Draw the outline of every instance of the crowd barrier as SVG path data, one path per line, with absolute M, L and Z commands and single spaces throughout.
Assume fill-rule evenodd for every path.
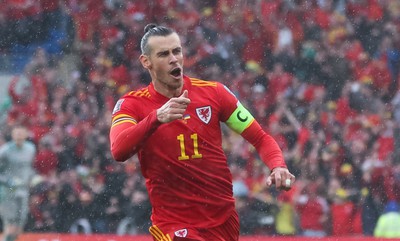
M 128 236 L 106 235 L 84 235 L 64 234 L 42 233 L 28 233 L 20 236 L 18 241 L 154 241 L 150 236 Z M 307 240 L 324 241 L 379 241 L 377 240 L 386 241 L 396 240 L 400 241 L 400 238 L 396 239 L 387 239 L 368 237 L 356 236 L 358 237 L 337 237 L 315 238 L 309 238 L 296 236 L 290 237 L 282 237 L 260 236 L 244 236 L 240 238 L 240 241 L 305 241 Z

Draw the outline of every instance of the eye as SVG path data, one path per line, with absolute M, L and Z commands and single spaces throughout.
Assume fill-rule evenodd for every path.
M 176 55 L 181 53 L 182 51 L 182 49 L 181 48 L 177 48 L 173 50 L 173 54 Z
M 158 56 L 163 57 L 168 56 L 169 52 L 167 51 L 163 51 L 162 53 L 161 51 L 158 55 Z

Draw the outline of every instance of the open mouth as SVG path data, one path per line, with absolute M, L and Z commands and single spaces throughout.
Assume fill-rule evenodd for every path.
M 178 67 L 174 68 L 170 73 L 170 75 L 171 75 L 176 78 L 180 77 L 182 73 L 182 69 Z

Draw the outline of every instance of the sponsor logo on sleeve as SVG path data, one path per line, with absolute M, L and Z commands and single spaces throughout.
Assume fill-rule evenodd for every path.
M 123 103 L 125 99 L 122 99 L 118 100 L 113 110 L 112 114 L 114 114 L 119 111 L 120 111 L 122 104 Z

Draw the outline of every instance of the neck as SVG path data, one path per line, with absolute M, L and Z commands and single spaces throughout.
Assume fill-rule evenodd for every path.
M 177 86 L 179 87 L 172 86 L 162 83 L 155 81 L 153 81 L 153 85 L 155 90 L 160 94 L 168 98 L 176 97 L 180 95 L 182 90 L 183 85 Z
M 15 142 L 16 146 L 19 148 L 21 148 L 23 144 L 23 142 Z

